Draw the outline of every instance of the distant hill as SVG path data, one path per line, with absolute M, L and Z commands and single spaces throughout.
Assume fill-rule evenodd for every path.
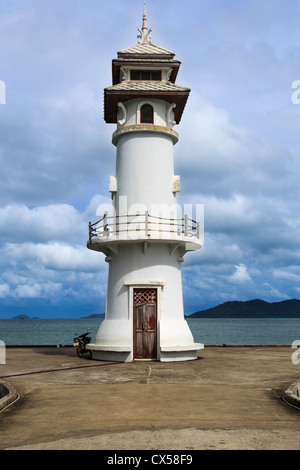
M 13 319 L 30 319 L 30 317 L 26 315 L 16 315 L 18 316 L 14 316 Z
M 105 314 L 104 313 L 102 314 L 92 314 L 88 316 L 80 317 L 81 319 L 92 318 L 105 318 Z
M 212 308 L 196 312 L 188 316 L 187 318 L 300 318 L 300 300 L 294 299 L 271 303 L 258 299 L 248 301 L 229 301 Z

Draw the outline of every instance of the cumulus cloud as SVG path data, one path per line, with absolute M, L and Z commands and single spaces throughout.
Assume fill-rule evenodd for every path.
M 87 224 L 74 207 L 68 204 L 53 204 L 45 206 L 41 206 L 30 208 L 23 204 L 9 204 L 0 208 L 0 223 L 2 227 L 1 236 L 3 241 L 11 238 L 15 241 L 38 241 L 63 240 L 69 238 L 72 242 L 76 235 L 77 241 L 85 231 L 87 233 Z
M 4 298 L 9 294 L 10 290 L 10 286 L 6 283 L 2 284 L 0 284 L 0 298 Z
M 26 284 L 22 285 L 18 285 L 13 293 L 13 295 L 19 298 L 35 298 L 44 297 L 48 298 L 50 296 L 56 295 L 59 290 L 63 287 L 57 283 L 51 283 L 45 284 L 35 283 L 31 285 Z
M 5 247 L 4 252 L 4 256 L 26 263 L 29 265 L 32 263 L 40 263 L 45 269 L 63 270 L 67 271 L 72 270 L 89 271 L 99 269 L 103 264 L 94 253 L 81 246 L 72 246 L 65 244 L 55 242 L 53 243 L 44 244 L 36 243 L 12 244 L 8 243 Z
M 176 166 L 182 177 L 182 185 L 184 193 L 188 198 L 191 192 L 197 192 L 201 195 L 210 195 L 228 198 L 235 194 L 242 194 L 252 198 L 264 194 L 270 194 L 278 197 L 278 193 L 283 194 L 288 191 L 288 186 L 291 180 L 291 168 L 294 162 L 292 151 L 287 142 L 274 143 L 267 137 L 259 137 L 259 131 L 256 135 L 249 129 L 233 123 L 231 117 L 227 111 L 212 104 L 201 96 L 195 96 L 189 114 L 189 121 L 185 121 L 181 127 L 183 135 L 176 151 Z M 292 181 L 297 191 L 296 181 Z
M 244 283 L 248 283 L 252 281 L 247 269 L 247 266 L 240 264 L 242 265 L 235 266 L 235 271 L 229 278 L 230 282 L 239 283 L 243 284 Z
M 6 311 L 11 302 L 15 302 L 16 308 L 23 302 L 40 300 L 49 301 L 49 305 L 56 305 L 55 309 L 59 309 L 62 302 L 67 302 L 64 312 L 74 307 L 74 302 L 83 303 L 105 304 L 107 278 L 107 267 L 102 254 L 96 253 L 87 249 L 86 244 L 88 236 L 88 217 L 92 217 L 96 220 L 97 208 L 102 207 L 107 202 L 107 198 L 100 195 L 95 195 L 82 212 L 69 204 L 54 204 L 30 208 L 22 204 L 14 204 L 2 207 L 0 211 L 0 218 L 2 229 L 2 245 L 0 249 L 1 264 L 0 285 L 0 297 L 3 301 L 2 311 Z

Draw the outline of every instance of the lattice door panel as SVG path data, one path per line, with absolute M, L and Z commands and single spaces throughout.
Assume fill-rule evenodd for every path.
M 145 288 L 141 289 L 134 289 L 133 294 L 133 301 L 134 305 L 145 304 L 156 304 L 157 302 L 157 289 L 154 289 Z

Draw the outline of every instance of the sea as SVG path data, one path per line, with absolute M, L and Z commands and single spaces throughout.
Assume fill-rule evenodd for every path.
M 278 318 L 274 319 L 266 318 L 259 319 L 247 318 L 240 319 L 232 318 L 214 318 L 206 319 L 186 318 L 194 338 L 195 342 L 207 345 L 291 345 L 295 341 L 300 341 L 300 318 Z M 53 345 L 58 347 L 72 345 L 74 336 L 86 332 L 88 329 L 93 342 L 103 319 L 88 318 L 76 319 L 0 319 L 0 340 L 8 346 L 34 346 Z

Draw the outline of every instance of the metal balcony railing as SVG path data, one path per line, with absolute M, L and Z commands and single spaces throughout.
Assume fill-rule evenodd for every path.
M 140 238 L 163 238 L 183 236 L 186 237 L 195 237 L 199 239 L 199 223 L 191 219 L 186 215 L 182 218 L 177 219 L 160 217 L 150 215 L 147 211 L 143 214 L 129 215 L 109 216 L 105 214 L 102 219 L 94 223 L 89 222 L 89 242 L 91 243 L 93 239 L 105 237 L 117 237 Z

